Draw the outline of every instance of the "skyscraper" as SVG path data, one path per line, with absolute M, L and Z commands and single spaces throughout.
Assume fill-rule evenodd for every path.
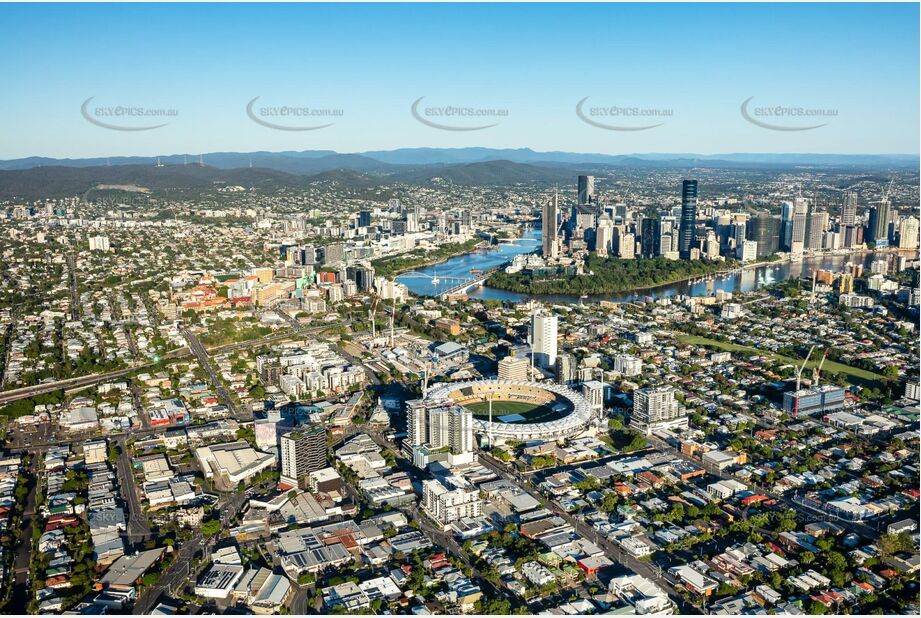
M 557 257 L 558 253 L 558 242 L 557 238 L 558 230 L 557 224 L 558 216 L 558 195 L 555 193 L 552 199 L 543 206 L 542 215 L 542 253 L 545 258 Z
M 822 249 L 824 234 L 828 228 L 829 220 L 829 216 L 827 212 L 823 211 L 813 211 L 809 216 L 809 220 L 808 233 L 805 244 L 806 248 L 814 250 Z
M 557 351 L 557 339 L 558 319 L 556 315 L 548 315 L 535 312 L 532 316 L 531 325 L 531 345 L 533 358 L 536 365 L 542 368 L 551 368 L 555 366 Z
M 768 212 L 760 212 L 750 219 L 746 227 L 748 240 L 757 241 L 757 258 L 768 257 L 779 250 L 780 232 L 780 218 L 771 216 Z
M 684 180 L 682 184 L 682 192 L 681 215 L 679 234 L 679 243 L 678 247 L 679 255 L 682 259 L 689 259 L 692 248 L 696 247 L 696 230 L 697 212 L 698 184 L 696 180 Z
M 870 213 L 865 240 L 868 242 L 874 242 L 877 244 L 885 244 L 888 240 L 890 212 L 891 205 L 888 198 L 882 198 L 878 204 L 870 209 Z
M 919 220 L 913 216 L 909 216 L 902 219 L 899 226 L 899 249 L 917 249 L 919 245 Z
M 845 193 L 841 214 L 841 225 L 844 226 L 855 225 L 856 221 L 857 203 L 857 193 L 850 191 Z
M 326 432 L 321 426 L 311 425 L 282 435 L 280 439 L 281 471 L 282 479 L 293 485 L 304 487 L 305 479 L 310 472 L 322 469 L 328 465 L 326 441 Z
M 368 227 L 371 225 L 372 217 L 372 211 L 360 211 L 359 216 L 358 223 L 359 227 Z
M 613 222 L 607 214 L 603 214 L 598 220 L 595 235 L 595 252 L 602 256 L 608 256 L 614 245 L 614 227 Z
M 781 217 L 780 244 L 781 249 L 788 252 L 790 251 L 792 242 L 793 214 L 794 212 L 794 206 L 792 202 L 783 202 Z
M 796 197 L 793 202 L 792 223 L 790 237 L 789 252 L 801 255 L 806 245 L 806 236 L 809 207 L 808 199 L 803 197 Z
M 408 233 L 414 233 L 419 231 L 420 227 L 420 209 L 417 205 L 413 207 L 409 208 L 405 211 L 406 231 Z
M 591 204 L 595 203 L 594 176 L 580 175 L 578 178 L 578 204 L 583 205 Z
M 643 218 L 641 224 L 641 254 L 643 258 L 652 258 L 659 254 L 659 223 L 658 219 L 648 218 Z

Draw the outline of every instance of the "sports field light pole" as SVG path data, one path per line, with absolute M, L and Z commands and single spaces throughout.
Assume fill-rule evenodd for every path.
M 602 388 L 601 391 L 601 418 L 604 419 L 605 417 L 605 392 L 604 369 L 601 367 L 597 367 L 601 378 L 600 380 Z
M 489 412 L 489 445 L 491 451 L 494 446 L 493 429 L 493 401 L 494 391 L 490 391 L 488 400 Z

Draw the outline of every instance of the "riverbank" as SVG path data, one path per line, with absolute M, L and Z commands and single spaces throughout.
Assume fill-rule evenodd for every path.
M 668 260 L 662 257 L 633 260 L 614 258 L 604 258 L 590 254 L 585 265 L 586 274 L 569 276 L 562 272 L 552 276 L 537 277 L 520 273 L 506 273 L 500 270 L 490 277 L 484 284 L 490 288 L 516 293 L 539 296 L 548 295 L 561 295 L 599 297 L 625 292 L 656 288 L 732 272 L 740 267 L 737 263 L 679 260 Z
M 440 247 L 424 256 L 416 257 L 404 257 L 400 255 L 374 260 L 370 263 L 375 270 L 375 275 L 391 278 L 415 269 L 431 267 L 445 262 L 456 257 L 471 253 L 487 241 L 478 238 L 474 238 L 464 243 L 453 243 Z
M 642 292 L 675 285 L 690 284 L 715 278 L 769 267 L 794 264 L 807 260 L 834 258 L 841 258 L 856 255 L 864 256 L 876 253 L 875 250 L 863 248 L 844 251 L 833 251 L 811 254 L 795 260 L 788 256 L 742 264 L 738 262 L 711 262 L 716 268 L 704 272 L 681 276 L 658 282 L 637 284 L 632 282 L 622 289 L 605 290 L 598 292 L 577 292 L 560 289 L 544 292 L 535 292 L 528 286 L 505 287 L 496 283 L 500 271 L 484 283 L 484 287 L 529 296 L 551 296 L 560 295 L 602 298 L 609 295 L 623 294 L 625 292 Z M 637 260 L 622 260 L 626 262 L 641 261 L 645 259 L 664 259 L 662 258 L 645 258 Z M 668 263 L 676 263 L 673 259 Z

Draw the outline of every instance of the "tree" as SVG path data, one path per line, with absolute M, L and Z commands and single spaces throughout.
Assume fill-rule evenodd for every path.
M 892 534 L 886 534 L 880 537 L 879 543 L 880 553 L 884 558 L 913 548 L 914 544 L 908 532 L 896 535 Z
M 203 523 L 200 528 L 201 531 L 204 536 L 209 537 L 216 535 L 221 529 L 221 521 L 214 519 L 216 520 L 209 520 Z
M 823 615 L 828 613 L 828 608 L 823 604 L 817 601 L 812 601 L 808 607 L 808 613 L 811 615 Z
M 506 615 L 511 614 L 511 605 L 509 601 L 505 599 L 492 598 L 485 601 L 477 601 L 478 608 L 476 613 L 487 615 Z

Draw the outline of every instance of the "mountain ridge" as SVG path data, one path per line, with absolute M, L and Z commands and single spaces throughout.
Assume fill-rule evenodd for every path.
M 329 150 L 229 152 L 225 151 L 199 154 L 171 154 L 155 156 L 130 156 L 78 158 L 28 157 L 0 161 L 0 170 L 28 169 L 47 166 L 90 167 L 113 165 L 155 165 L 158 161 L 162 164 L 197 164 L 200 158 L 209 166 L 226 169 L 249 167 L 262 167 L 301 174 L 308 174 L 345 168 L 361 171 L 388 171 L 400 166 L 477 163 L 502 160 L 523 164 L 586 165 L 628 166 L 633 165 L 684 165 L 689 163 L 726 166 L 736 164 L 842 166 L 878 166 L 917 167 L 920 155 L 898 154 L 749 153 L 700 154 L 696 153 L 645 153 L 612 154 L 554 151 L 540 152 L 529 148 L 501 149 L 478 147 L 456 148 L 432 148 L 424 147 L 344 153 Z

